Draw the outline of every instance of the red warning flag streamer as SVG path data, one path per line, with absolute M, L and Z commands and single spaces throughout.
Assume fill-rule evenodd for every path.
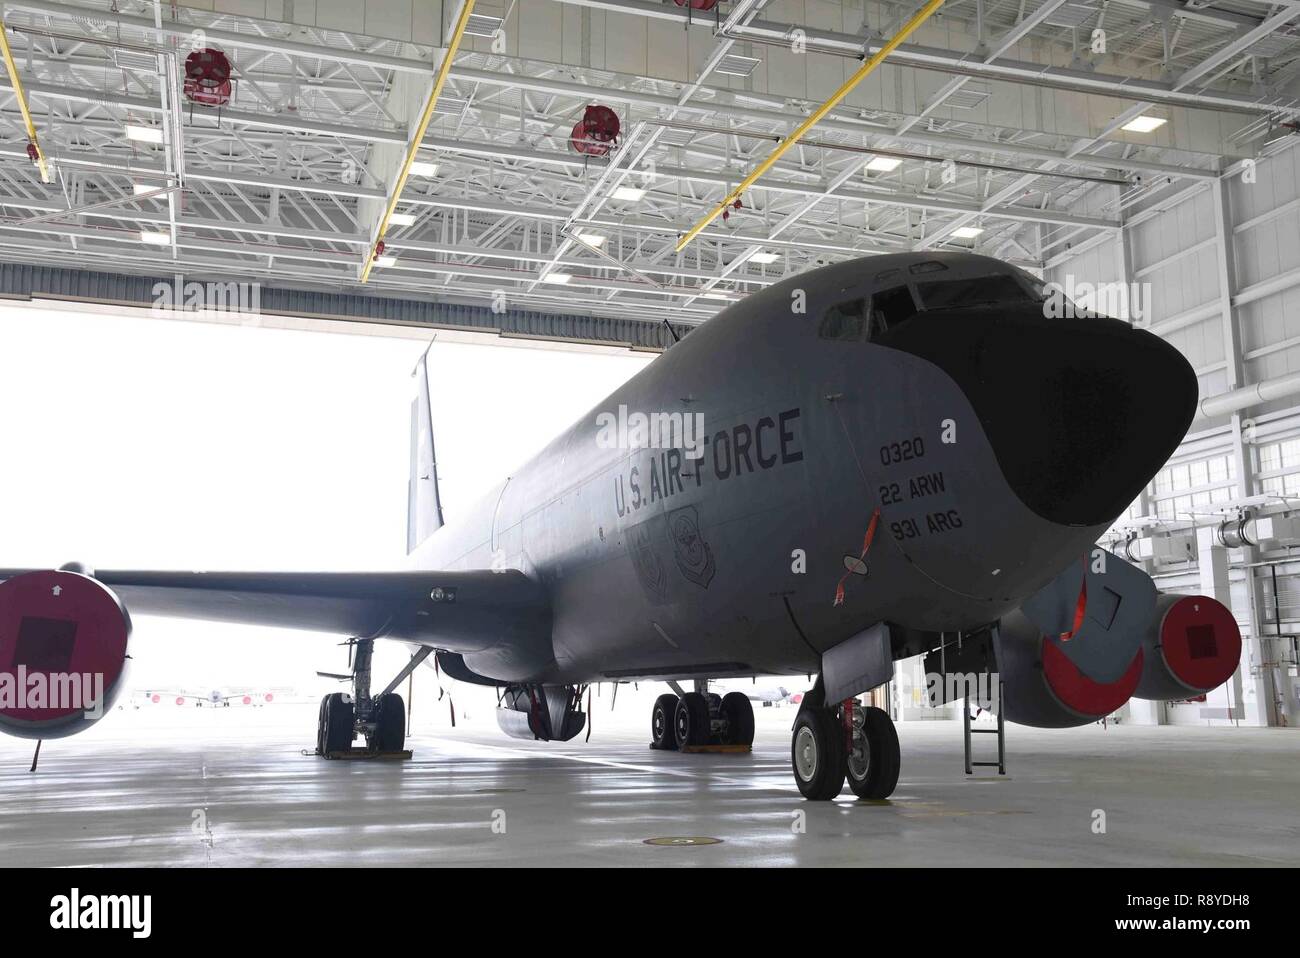
M 1082 627 L 1086 610 L 1087 596 L 1087 554 L 1083 558 L 1083 574 L 1081 588 L 1076 603 L 1076 608 L 1072 628 L 1067 632 L 1060 634 L 1059 638 L 1061 642 L 1069 641 L 1078 631 Z
M 878 526 L 881 509 L 877 506 L 874 510 L 864 537 L 862 549 L 858 561 L 864 560 L 871 546 Z M 847 570 L 837 584 L 833 606 L 837 607 L 843 604 L 845 596 L 845 582 L 852 573 Z

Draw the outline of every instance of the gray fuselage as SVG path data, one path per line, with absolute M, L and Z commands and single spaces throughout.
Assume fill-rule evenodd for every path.
M 881 621 L 933 633 L 970 629 L 997 620 L 1085 552 L 1129 499 L 1106 514 L 1071 522 L 1052 521 L 1032 510 L 1009 484 L 983 419 L 963 387 L 935 361 L 882 342 L 827 337 L 823 319 L 833 306 L 935 277 L 908 267 L 938 263 L 945 281 L 997 272 L 1031 288 L 1032 277 L 995 260 L 967 254 L 897 254 L 837 264 L 777 284 L 723 311 L 643 369 L 464 514 L 432 535 L 410 555 L 417 569 L 516 568 L 542 585 L 552 606 L 551 637 L 530 654 L 487 648 L 464 656 L 471 670 L 498 680 L 573 683 L 602 680 L 816 672 L 822 651 Z M 703 416 L 702 456 L 692 460 L 682 448 L 630 448 L 602 441 L 599 416 L 617 414 L 623 412 Z M 866 575 L 846 571 L 846 557 L 858 558 L 875 510 L 880 515 L 865 561 Z M 1010 323 L 986 303 L 971 322 Z M 923 309 L 911 323 L 929 322 Z M 845 600 L 834 603 L 842 579 Z M 1150 477 L 1134 475 L 1135 490 Z

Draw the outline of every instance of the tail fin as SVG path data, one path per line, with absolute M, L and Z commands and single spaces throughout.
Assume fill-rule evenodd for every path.
M 428 379 L 426 350 L 412 374 L 416 382 L 416 388 L 411 407 L 410 444 L 410 458 L 408 486 L 407 553 L 411 553 L 431 534 L 444 524 L 437 473 L 436 459 L 432 426 L 430 393 Z

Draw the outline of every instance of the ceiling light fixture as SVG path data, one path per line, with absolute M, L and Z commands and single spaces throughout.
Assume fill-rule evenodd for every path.
M 1146 115 L 1142 115 L 1134 118 L 1120 128 L 1125 131 L 1137 133 L 1149 133 L 1163 125 L 1168 121 L 1164 118 Z
M 126 124 L 125 129 L 125 134 L 128 139 L 143 142 L 155 144 L 162 144 L 164 140 L 162 128 L 137 124 Z

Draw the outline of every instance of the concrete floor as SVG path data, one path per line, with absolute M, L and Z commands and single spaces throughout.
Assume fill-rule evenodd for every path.
M 899 788 L 890 802 L 859 804 L 847 790 L 836 803 L 807 803 L 797 794 L 788 765 L 790 707 L 757 709 L 758 737 L 753 754 L 708 756 L 653 752 L 646 747 L 650 695 L 643 694 L 611 714 L 598 701 L 593 741 L 554 745 L 508 740 L 485 710 L 450 730 L 445 706 L 424 707 L 410 762 L 326 762 L 298 753 L 313 742 L 316 706 L 118 711 L 81 736 L 45 743 L 38 772 L 30 775 L 31 742 L 0 739 L 0 866 L 169 865 L 715 865 L 1147 865 L 1300 865 L 1300 730 L 1092 727 L 1060 732 L 1009 728 L 1009 776 L 962 774 L 960 727 L 954 723 L 901 723 L 903 767 Z M 720 844 L 685 847 L 647 846 L 644 839 L 683 836 L 721 838 Z M 1106 834 L 1092 833 L 1095 809 L 1106 812 Z M 981 736 L 976 744 L 992 748 L 994 736 Z

